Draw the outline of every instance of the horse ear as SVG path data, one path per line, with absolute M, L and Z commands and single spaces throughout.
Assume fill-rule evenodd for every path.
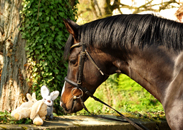
M 74 36 L 74 37 L 77 36 L 78 32 L 79 25 L 77 24 L 73 21 L 69 19 L 65 20 L 67 19 L 63 19 L 65 25 L 68 32 Z

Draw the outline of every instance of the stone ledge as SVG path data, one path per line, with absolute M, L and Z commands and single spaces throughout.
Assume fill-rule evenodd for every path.
M 0 130 L 6 129 L 9 130 L 119 130 L 123 129 L 124 130 L 136 130 L 133 126 L 128 123 L 125 122 L 113 121 L 100 118 L 98 118 L 90 116 L 59 116 L 61 117 L 57 117 L 53 120 L 44 122 L 43 126 L 27 125 L 23 124 L 13 125 L 8 125 L 0 124 Z M 153 122 L 151 121 L 142 121 L 135 119 L 131 119 L 145 126 L 146 127 L 150 130 L 157 130 L 155 129 L 162 130 L 170 130 L 170 129 L 166 121 Z M 116 118 L 118 117 L 113 116 L 112 117 Z

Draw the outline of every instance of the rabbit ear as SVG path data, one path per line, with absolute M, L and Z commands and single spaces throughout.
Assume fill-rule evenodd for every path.
M 26 96 L 28 100 L 28 101 L 32 100 L 32 96 L 28 93 L 27 92 Z
M 58 97 L 59 93 L 59 91 L 53 91 L 53 93 L 52 91 L 50 95 L 52 100 L 54 100 Z
M 46 98 L 49 94 L 50 93 L 48 88 L 44 85 L 44 86 L 41 87 L 41 94 L 43 98 Z
M 36 93 L 34 93 L 36 92 L 32 93 L 32 98 L 35 99 L 36 99 Z

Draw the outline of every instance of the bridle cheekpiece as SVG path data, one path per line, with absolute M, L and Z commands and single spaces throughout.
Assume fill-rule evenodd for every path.
M 108 75 L 104 73 L 97 65 L 87 50 L 85 44 L 81 43 L 77 43 L 73 45 L 69 48 L 72 49 L 73 49 L 73 48 L 82 46 L 82 51 L 81 49 L 80 55 L 79 68 L 77 76 L 77 82 L 72 81 L 70 80 L 66 77 L 65 76 L 65 81 L 72 85 L 72 86 L 76 86 L 71 90 L 71 93 L 73 97 L 73 104 L 77 103 L 74 101 L 79 100 L 80 100 L 80 102 L 84 109 L 89 113 L 90 113 L 84 104 L 84 102 L 82 98 L 84 93 L 93 98 L 96 100 L 97 98 L 93 96 L 94 95 L 90 92 L 89 92 L 87 88 L 83 87 L 82 86 L 82 80 L 84 65 L 84 60 L 86 55 L 91 62 L 97 69 L 101 74 L 103 76 Z M 76 90 L 76 89 L 81 91 L 81 95 L 78 96 L 74 95 L 73 91 Z
M 88 90 L 85 88 L 81 86 L 82 82 L 83 71 L 84 65 L 84 60 L 86 55 L 88 58 L 97 69 L 101 74 L 102 75 L 104 76 L 105 75 L 103 71 L 98 67 L 89 53 L 86 49 L 86 48 L 85 44 L 84 44 L 80 42 L 78 43 L 77 43 L 71 46 L 70 49 L 74 49 L 73 48 L 82 46 L 82 49 L 80 53 L 79 69 L 78 72 L 77 81 L 76 83 L 70 80 L 66 77 L 65 76 L 65 81 L 74 86 L 76 87 L 72 89 L 71 92 L 73 96 L 73 99 L 78 99 L 82 97 L 83 96 L 83 92 L 86 93 L 86 90 L 88 94 Z M 76 88 L 77 89 L 81 91 L 81 95 L 77 96 L 74 95 L 73 92 Z

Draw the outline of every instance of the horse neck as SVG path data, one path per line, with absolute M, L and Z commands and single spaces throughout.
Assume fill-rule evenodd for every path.
M 115 52 L 112 56 L 114 66 L 119 69 L 115 72 L 119 71 L 125 74 L 131 78 L 138 83 L 148 91 L 156 98 L 161 102 L 162 102 L 163 96 L 166 89 L 168 85 L 171 81 L 173 76 L 173 65 L 174 67 L 173 57 L 174 57 L 170 50 L 169 52 L 164 48 L 156 48 L 150 47 L 152 48 L 145 48 L 141 50 L 137 48 L 133 48 L 129 50 L 126 50 Z

